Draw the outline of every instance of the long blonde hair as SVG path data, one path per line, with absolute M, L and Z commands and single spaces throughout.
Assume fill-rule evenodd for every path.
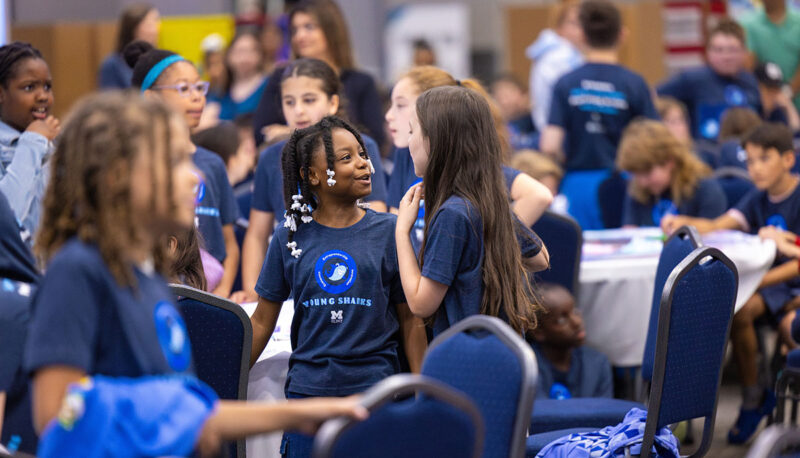
M 689 147 L 675 138 L 662 122 L 651 120 L 639 120 L 630 124 L 624 131 L 617 155 L 617 164 L 618 168 L 634 173 L 647 173 L 654 167 L 670 162 L 674 164 L 670 186 L 670 197 L 676 206 L 693 196 L 700 180 L 710 174 L 710 168 L 696 157 Z M 644 204 L 652 202 L 654 197 L 648 190 L 639 187 L 633 179 L 630 185 L 630 194 L 636 200 Z
M 499 109 L 481 83 L 474 79 L 457 80 L 447 72 L 435 66 L 421 66 L 411 69 L 399 79 L 407 78 L 412 82 L 420 94 L 432 88 L 443 86 L 462 86 L 477 92 L 488 102 L 494 125 L 500 141 L 503 161 L 505 163 L 509 162 L 512 150 L 510 142 L 508 129 Z

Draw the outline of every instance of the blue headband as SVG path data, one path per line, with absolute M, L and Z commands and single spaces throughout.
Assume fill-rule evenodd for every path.
M 161 60 L 148 71 L 141 86 L 141 92 L 143 92 L 151 87 L 155 82 L 164 70 L 172 64 L 176 62 L 185 60 L 181 55 L 173 54 Z

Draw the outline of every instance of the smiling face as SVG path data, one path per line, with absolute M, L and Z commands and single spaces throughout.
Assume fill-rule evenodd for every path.
M 205 94 L 197 90 L 192 89 L 188 91 L 188 96 L 184 97 L 177 90 L 169 88 L 157 89 L 157 91 L 165 102 L 174 110 L 183 116 L 189 129 L 195 129 L 199 124 L 200 120 L 206 101 Z M 202 81 L 194 65 L 186 61 L 179 61 L 169 66 L 157 81 L 156 86 L 162 86 L 185 85 L 193 86 Z M 153 91 L 155 89 L 149 89 L 145 92 Z
M 294 51 L 299 57 L 312 58 L 323 60 L 328 60 L 329 51 L 327 41 L 323 31 L 316 18 L 309 14 L 304 12 L 298 12 L 293 15 L 291 25 L 291 44 Z
M 371 192 L 371 175 L 367 153 L 361 147 L 353 134 L 343 128 L 334 128 L 331 133 L 334 152 L 334 178 L 336 182 L 333 187 L 327 185 L 327 163 L 324 149 L 321 145 L 315 150 L 309 171 L 311 187 L 322 203 L 326 197 L 333 197 L 345 200 L 355 201 L 368 196 Z
M 37 58 L 26 58 L 17 62 L 15 70 L 5 85 L 0 85 L 0 119 L 19 131 L 24 131 L 32 121 L 46 118 L 49 114 L 53 102 L 52 79 L 47 65 L 44 60 Z
M 394 145 L 398 148 L 404 148 L 409 146 L 409 124 L 411 120 L 412 114 L 415 110 L 415 105 L 419 92 L 410 78 L 403 78 L 397 82 L 392 91 L 391 100 L 391 106 L 385 116 Z
M 317 79 L 305 76 L 292 76 L 283 81 L 281 87 L 282 109 L 289 128 L 298 129 L 308 127 L 320 121 L 323 117 L 336 114 L 339 107 L 339 97 L 335 95 L 329 97 L 322 89 L 322 82 Z

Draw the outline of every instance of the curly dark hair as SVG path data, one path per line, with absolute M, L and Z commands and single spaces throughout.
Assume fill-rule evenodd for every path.
M 296 129 L 282 150 L 282 162 L 284 193 L 284 198 L 286 209 L 286 223 L 290 230 L 288 236 L 288 243 L 292 245 L 295 230 L 291 230 L 292 225 L 296 227 L 303 222 L 303 218 L 310 218 L 312 209 L 317 207 L 317 200 L 311 190 L 309 179 L 309 171 L 314 153 L 319 147 L 323 147 L 329 171 L 334 169 L 334 148 L 332 138 L 333 129 L 342 128 L 354 135 L 362 151 L 367 152 L 361 136 L 356 129 L 345 121 L 334 116 L 326 116 L 316 124 L 303 129 Z M 300 199 L 294 200 L 294 195 L 300 195 Z

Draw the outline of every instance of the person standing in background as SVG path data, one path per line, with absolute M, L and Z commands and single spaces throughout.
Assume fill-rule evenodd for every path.
M 800 73 L 798 69 L 800 65 L 800 12 L 787 6 L 787 0 L 762 0 L 762 7 L 742 18 L 740 22 L 746 33 L 746 44 L 750 53 L 751 69 L 756 62 L 773 62 L 779 66 L 783 76 L 783 81 L 790 86 L 791 91 L 794 95 L 794 106 L 800 110 Z
M 122 54 L 122 50 L 131 42 L 139 40 L 144 41 L 156 46 L 159 37 L 160 23 L 160 16 L 158 10 L 152 5 L 144 3 L 135 3 L 125 9 L 119 19 L 117 41 L 115 51 L 104 59 L 98 73 L 98 85 L 100 89 L 125 89 L 131 86 L 132 69 L 128 66 Z
M 584 40 L 583 33 L 578 17 L 579 1 L 575 0 L 567 0 L 560 3 L 554 11 L 554 28 L 549 28 L 542 31 L 535 42 L 526 49 L 526 56 L 533 61 L 530 74 L 530 93 L 533 121 L 538 132 L 543 131 L 547 124 L 553 87 L 560 77 L 582 64 L 583 60 L 581 52 Z

